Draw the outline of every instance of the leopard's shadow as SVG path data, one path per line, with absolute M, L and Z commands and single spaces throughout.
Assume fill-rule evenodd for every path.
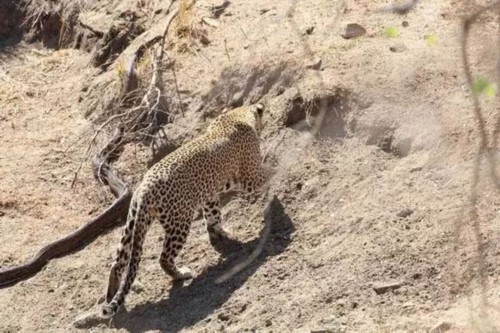
M 233 293 L 241 287 L 253 273 L 271 257 L 284 252 L 291 242 L 291 235 L 295 229 L 291 220 L 284 210 L 280 201 L 274 196 L 269 212 L 271 219 L 271 231 L 263 249 L 259 256 L 245 268 L 227 281 L 216 285 L 215 280 L 224 273 L 248 257 L 259 243 L 259 238 L 245 243 L 241 243 L 233 241 L 225 246 L 219 246 L 218 251 L 224 253 L 237 249 L 237 253 L 232 255 L 222 262 L 208 268 L 194 279 L 189 285 L 184 287 L 174 284 L 161 302 L 148 302 L 134 307 L 128 312 L 122 310 L 115 316 L 114 323 L 115 328 L 124 328 L 131 332 L 140 332 L 152 330 L 158 330 L 162 332 L 176 332 L 184 328 L 191 326 L 204 319 L 225 303 Z

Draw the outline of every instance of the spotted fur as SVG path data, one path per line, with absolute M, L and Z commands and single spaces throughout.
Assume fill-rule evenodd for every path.
M 159 263 L 162 269 L 174 279 L 186 279 L 192 276 L 188 269 L 176 266 L 175 261 L 187 238 L 194 213 L 198 208 L 202 208 L 210 240 L 228 236 L 221 226 L 221 216 L 219 204 L 219 195 L 224 192 L 239 191 L 251 193 L 260 188 L 268 180 L 268 175 L 261 165 L 262 160 L 259 144 L 259 137 L 262 126 L 261 120 L 264 107 L 261 103 L 234 109 L 216 118 L 204 134 L 177 149 L 152 167 L 146 174 L 134 193 L 128 214 L 127 221 L 116 257 L 110 272 L 106 300 L 101 315 L 106 318 L 112 317 L 123 303 L 136 276 L 141 257 L 144 239 L 151 223 L 156 219 L 166 231 Z

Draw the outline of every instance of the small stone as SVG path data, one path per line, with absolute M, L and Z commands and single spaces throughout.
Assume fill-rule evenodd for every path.
M 429 333 L 441 333 L 450 330 L 452 326 L 452 324 L 447 322 L 442 322 L 440 323 L 429 330 Z
M 229 314 L 222 312 L 217 315 L 217 316 L 219 320 L 224 321 L 228 321 L 230 318 Z
M 403 303 L 401 306 L 401 307 L 406 309 L 411 308 L 412 308 L 416 305 L 414 303 L 410 302 L 405 302 L 407 303 Z
M 102 295 L 98 298 L 97 302 L 98 306 L 100 304 L 103 304 L 105 302 L 106 296 L 104 295 Z
M 305 34 L 310 35 L 312 34 L 315 28 L 314 26 L 311 26 L 307 28 L 306 27 Z
M 138 294 L 144 291 L 145 289 L 144 285 L 141 282 L 137 281 L 131 286 L 132 291 Z
M 321 67 L 322 63 L 322 59 L 320 58 L 315 58 L 315 59 L 306 65 L 306 68 L 315 70 L 319 70 Z
M 403 21 L 402 24 L 403 27 L 408 27 L 409 25 L 408 21 Z
M 270 327 L 272 324 L 272 320 L 270 319 L 266 319 L 265 324 L 266 327 Z
M 403 52 L 407 50 L 407 47 L 403 44 L 398 44 L 390 46 L 389 50 L 392 52 L 399 53 Z
M 201 43 L 205 45 L 209 45 L 211 42 L 207 35 L 203 33 L 201 34 L 200 34 L 199 38 Z
M 391 290 L 397 289 L 401 287 L 403 284 L 403 282 L 399 281 L 395 281 L 393 282 L 388 282 L 378 283 L 374 284 L 372 288 L 374 289 L 374 290 L 378 295 L 383 294 Z
M 268 12 L 269 11 L 271 10 L 269 9 L 265 8 L 260 10 L 260 15 L 262 15 Z
M 422 167 L 418 166 L 420 167 L 415 167 L 411 169 L 410 168 L 410 173 L 417 172 L 417 171 L 421 171 L 422 169 Z
M 362 36 L 362 35 L 366 34 L 366 29 L 360 25 L 356 23 L 351 23 L 346 26 L 344 31 L 341 35 L 344 39 L 348 39 Z
M 202 20 L 202 22 L 209 26 L 214 27 L 219 27 L 219 22 L 216 20 L 210 17 L 203 17 Z
M 230 2 L 226 0 L 224 1 L 218 1 L 214 4 L 211 7 L 211 11 L 214 18 L 218 18 L 223 14 L 230 4 Z
M 397 214 L 398 217 L 405 218 L 413 214 L 413 210 L 408 208 L 406 208 L 402 210 L 398 213 Z

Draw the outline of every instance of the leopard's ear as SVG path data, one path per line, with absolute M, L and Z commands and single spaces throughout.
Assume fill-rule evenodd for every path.
M 265 108 L 264 104 L 260 103 L 256 103 L 258 104 L 255 104 L 255 107 L 257 112 L 260 118 L 261 117 L 263 116 L 263 111 L 264 113 Z

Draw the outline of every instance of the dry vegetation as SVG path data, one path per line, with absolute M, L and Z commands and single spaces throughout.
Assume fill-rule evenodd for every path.
M 499 102 L 500 72 L 500 1 L 409 1 L 402 3 L 359 1 L 288 1 L 282 4 L 267 0 L 244 2 L 200 0 L 159 1 L 145 0 L 68 1 L 24 0 L 14 7 L 9 1 L 0 2 L 0 157 L 0 284 L 7 281 L 6 269 L 26 263 L 41 247 L 77 230 L 77 242 L 71 241 L 53 258 L 87 244 L 84 250 L 47 263 L 44 256 L 36 276 L 0 290 L 0 332 L 61 331 L 259 331 L 405 331 L 496 332 L 500 330 L 500 259 Z M 157 261 L 162 230 L 156 225 L 147 238 L 144 262 L 125 309 L 112 323 L 76 318 L 96 309 L 121 231 L 103 232 L 119 223 L 128 203 L 124 183 L 113 189 L 114 179 L 124 178 L 132 188 L 150 165 L 202 131 L 222 109 L 259 101 L 268 105 L 262 145 L 266 160 L 277 168 L 269 189 L 275 196 L 270 206 L 265 198 L 249 203 L 237 197 L 224 207 L 224 224 L 241 243 L 225 249 L 213 249 L 198 217 L 181 260 L 194 270 L 196 276 L 187 286 L 174 286 L 159 268 Z M 358 23 L 366 29 L 363 36 L 345 38 L 347 24 Z M 95 228 L 102 237 L 82 233 L 84 221 L 108 223 Z M 118 215 L 101 215 L 108 206 L 122 202 Z M 111 187 L 112 196 L 95 179 Z M 2 8 L 13 14 L 2 20 Z

